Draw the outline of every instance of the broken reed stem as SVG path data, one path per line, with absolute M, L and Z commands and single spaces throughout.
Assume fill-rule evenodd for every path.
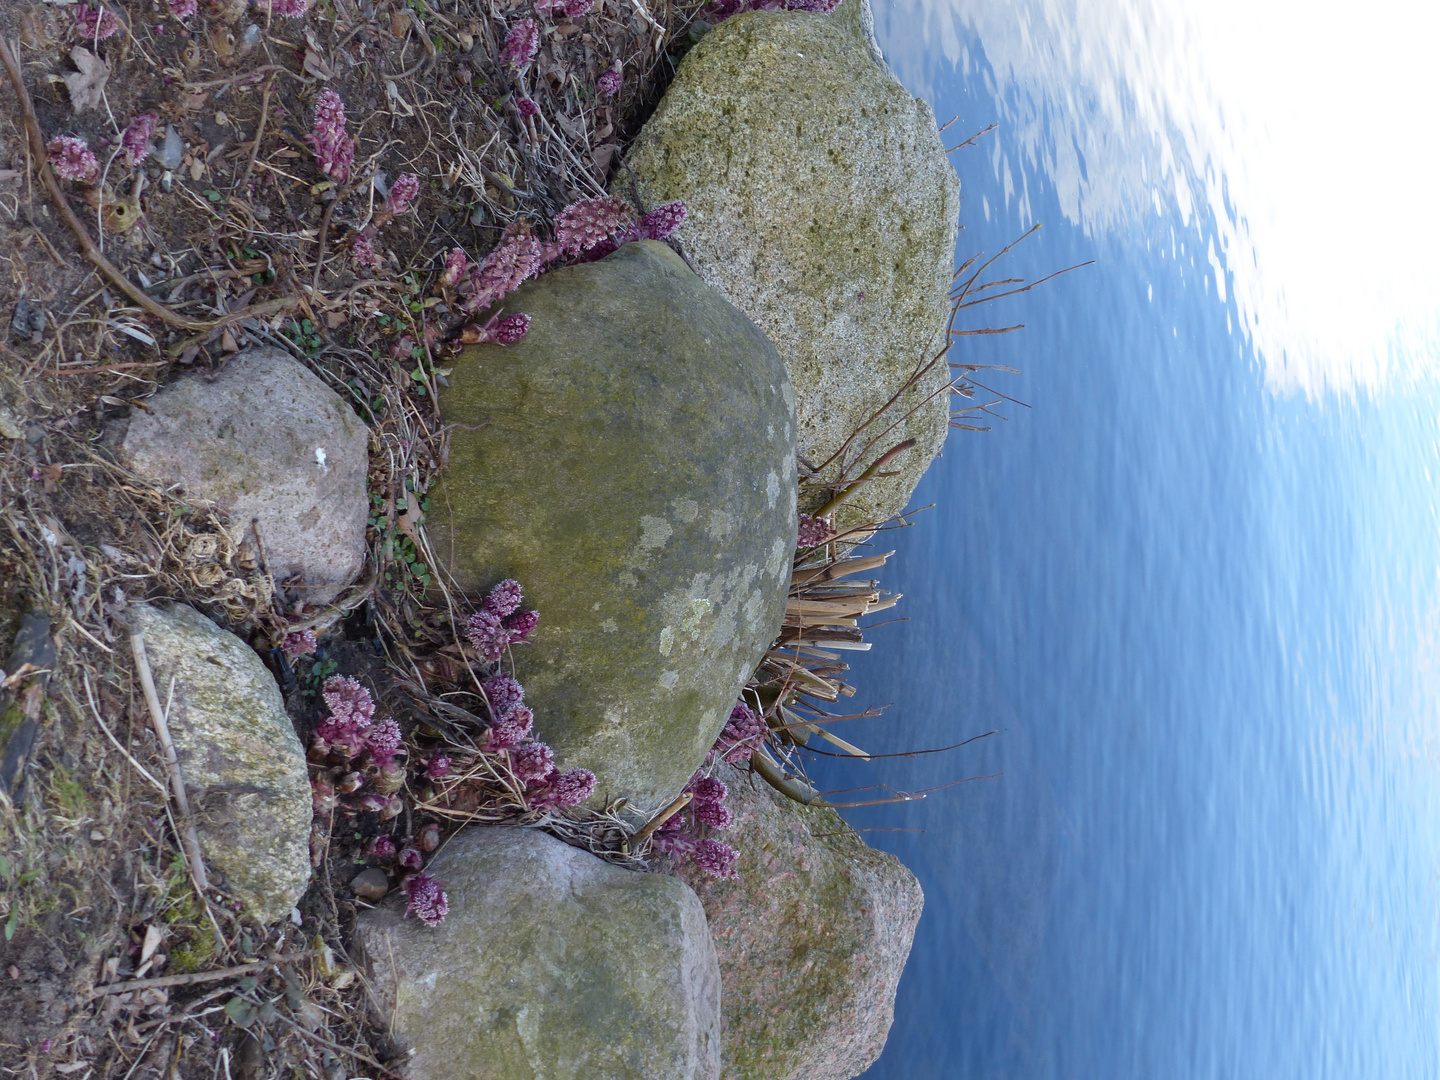
M 189 985 L 257 973 L 267 968 L 302 958 L 309 954 L 303 951 L 283 955 L 270 960 L 256 962 L 210 971 L 138 979 L 95 987 L 88 993 L 91 998 L 155 988 L 164 988 Z
M 677 797 L 635 833 L 630 842 L 632 847 L 638 847 L 645 842 L 672 817 L 683 809 L 692 801 L 693 793 L 686 790 Z
M 180 814 L 183 838 L 194 883 L 203 905 L 208 909 L 208 903 L 203 892 L 208 886 L 196 828 L 191 813 L 183 778 L 165 715 L 160 706 L 142 635 L 137 632 L 131 634 L 131 645 L 145 697 L 167 766 L 173 795 Z

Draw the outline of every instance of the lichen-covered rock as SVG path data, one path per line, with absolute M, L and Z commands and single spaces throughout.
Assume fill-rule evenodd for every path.
M 437 557 L 472 594 L 510 576 L 524 585 L 527 605 L 541 612 L 539 630 L 513 654 L 540 736 L 555 749 L 559 767 L 586 767 L 598 774 L 597 802 L 624 796 L 645 809 L 673 798 L 702 760 L 782 620 L 796 528 L 793 390 L 775 350 L 747 318 L 696 276 L 663 243 L 630 243 L 600 262 L 555 270 L 506 298 L 506 311 L 530 313 L 530 331 L 517 345 L 476 345 L 459 357 L 440 400 L 443 419 L 452 426 L 450 461 L 426 521 Z
M 356 931 L 384 1024 L 412 1054 L 405 1069 L 410 1080 L 708 1080 L 719 1076 L 719 976 L 715 952 L 699 902 L 689 888 L 672 878 L 620 869 L 537 830 L 475 827 L 453 838 L 426 869 L 444 882 L 450 913 L 433 929 L 406 915 L 402 896 L 360 915 Z
M 233 532 L 253 534 L 252 520 L 258 521 L 259 536 L 272 578 L 289 594 L 315 604 L 328 603 L 359 574 L 366 554 L 368 430 L 351 408 L 313 373 L 278 348 L 254 348 L 238 354 L 216 376 L 184 375 L 148 400 L 146 410 L 136 410 L 117 434 L 117 457 L 137 473 L 162 486 L 180 484 L 189 497 L 216 502 L 228 514 Z
M 611 190 L 651 206 L 683 198 L 689 214 L 677 235 L 692 266 L 766 332 L 789 368 L 797 395 L 800 454 L 820 466 L 944 344 L 959 206 L 959 181 L 948 161 L 929 105 L 912 97 L 872 53 L 859 4 L 851 0 L 832 15 L 798 12 L 753 12 L 732 17 L 706 34 L 687 56 L 655 113 L 643 128 Z M 948 370 L 943 360 L 849 449 L 850 460 L 871 438 L 879 439 L 861 466 L 909 436 L 919 443 L 896 462 L 898 475 L 867 484 L 837 516 L 842 525 L 885 519 L 902 509 L 948 433 Z
M 720 958 L 722 989 L 722 1074 L 725 1080 L 851 1080 L 878 1059 L 891 1024 L 898 981 L 908 956 L 925 898 L 916 879 L 894 856 L 871 849 L 832 809 L 802 807 L 737 769 L 723 765 L 716 774 L 729 788 L 733 824 L 721 836 L 740 852 L 736 878 L 712 881 L 688 864 L 680 872 L 701 898 Z
M 310 877 L 308 839 L 312 813 L 306 758 L 272 675 L 250 647 L 188 606 L 177 604 L 132 604 L 127 610 L 131 631 L 141 633 L 161 701 L 171 700 L 168 721 L 207 866 L 223 875 L 221 886 L 244 904 L 244 916 L 263 924 L 284 917 L 304 893 Z

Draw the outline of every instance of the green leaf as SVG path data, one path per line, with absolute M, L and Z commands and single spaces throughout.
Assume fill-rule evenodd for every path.
M 41 873 L 40 869 L 35 869 L 22 873 L 19 877 L 19 881 L 23 883 L 27 883 L 36 879 Z
M 242 994 L 250 994 L 254 993 L 258 986 L 258 982 L 252 974 L 241 979 L 239 984 L 239 988 Z M 250 948 L 245 948 L 244 942 L 248 940 L 248 936 L 242 938 L 242 949 L 247 953 L 253 953 L 253 941 Z
M 8 857 L 0 854 L 0 877 L 8 879 L 11 873 L 11 865 Z
M 4 938 L 8 943 L 13 937 L 18 924 L 19 907 L 12 907 L 9 917 L 4 928 Z
M 256 1010 L 254 1006 L 243 998 L 237 996 L 231 998 L 227 1003 L 224 1010 L 227 1017 L 233 1022 L 243 1027 L 247 1026 L 254 1018 Z

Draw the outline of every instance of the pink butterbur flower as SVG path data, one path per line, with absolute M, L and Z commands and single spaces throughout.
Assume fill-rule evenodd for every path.
M 539 804 L 560 807 L 576 806 L 587 800 L 594 792 L 597 781 L 594 773 L 586 769 L 572 769 L 562 773 L 554 769 L 544 778 L 541 789 L 536 792 Z
M 494 750 L 507 750 L 520 746 L 529 736 L 533 728 L 534 713 L 525 705 L 516 705 L 494 722 L 488 731 L 487 748 Z
M 169 13 L 174 17 L 182 19 L 190 18 L 196 14 L 198 5 L 197 0 L 168 0 Z
M 567 206 L 555 220 L 555 241 L 562 255 L 573 255 L 590 251 L 615 234 L 627 228 L 635 216 L 633 210 L 622 198 L 607 196 L 581 201 Z
M 301 656 L 313 654 L 319 646 L 313 630 L 306 629 L 287 634 L 281 646 L 282 650 L 287 658 L 294 660 Z
M 589 13 L 593 7 L 593 0 L 566 0 L 563 6 L 563 10 L 567 18 L 571 20 L 579 20 Z
M 822 519 L 813 517 L 803 513 L 798 515 L 799 521 L 797 540 L 797 548 L 802 549 L 816 547 L 829 542 L 836 534 L 832 526 Z
M 448 912 L 448 896 L 443 890 L 439 881 L 427 873 L 420 872 L 402 882 L 402 890 L 407 900 L 407 913 L 414 915 L 428 926 L 434 927 L 442 923 Z
M 689 785 L 695 804 L 706 803 L 721 803 L 728 797 L 728 788 L 723 782 L 712 777 L 706 777 L 694 781 Z
M 732 820 L 731 811 L 720 802 L 708 801 L 695 801 L 692 805 L 692 812 L 696 822 L 718 829 L 724 829 L 730 827 Z
M 552 748 L 542 742 L 528 742 L 511 751 L 510 758 L 512 770 L 519 779 L 527 783 L 544 780 L 554 768 Z
M 493 717 L 501 717 L 523 701 L 524 691 L 523 686 L 517 681 L 509 676 L 497 675 L 483 681 L 481 685 Z
M 324 90 L 317 99 L 314 124 L 311 134 L 306 137 L 311 146 L 318 166 L 323 173 L 339 183 L 348 177 L 355 153 L 355 143 L 346 133 L 346 116 L 343 101 L 334 90 Z M 272 0 L 276 5 L 283 0 Z M 277 14 L 287 14 L 278 10 Z
M 488 308 L 518 288 L 524 281 L 538 273 L 546 260 L 541 245 L 524 222 L 515 222 L 507 228 L 499 244 L 472 273 L 470 279 L 470 294 L 462 305 L 466 311 L 476 311 Z
M 534 100 L 526 96 L 522 96 L 515 99 L 515 106 L 517 111 L 521 117 L 528 118 L 538 115 L 539 111 L 539 106 Z
M 529 65 L 537 52 L 539 44 L 539 28 L 534 19 L 526 17 L 519 20 L 509 31 L 502 49 L 501 58 L 502 63 L 518 72 L 523 72 Z
M 484 608 L 502 619 L 514 613 L 519 607 L 522 600 L 522 590 L 518 582 L 513 579 L 507 579 L 500 582 L 489 591 L 483 604 Z
M 383 861 L 390 861 L 395 857 L 396 851 L 393 841 L 390 836 L 381 834 L 374 837 L 365 844 L 364 851 L 370 857 Z
M 466 638 L 486 662 L 493 662 L 500 659 L 508 643 L 508 633 L 503 626 L 502 620 L 492 612 L 483 609 L 469 616 L 466 626 Z
M 274 15 L 293 18 L 303 16 L 308 10 L 309 0 L 257 0 L 257 5 Z
M 156 117 L 152 114 L 144 113 L 133 118 L 121 137 L 121 145 L 128 163 L 132 168 L 149 155 L 153 123 Z
M 86 183 L 93 182 L 99 175 L 99 162 L 84 140 L 73 136 L 59 136 L 49 142 L 46 147 L 50 163 L 56 174 L 64 179 Z
M 538 626 L 540 618 L 538 611 L 531 610 L 516 613 L 504 620 L 504 627 L 508 634 L 510 645 L 525 642 Z
M 401 752 L 402 734 L 398 724 L 394 719 L 385 719 L 367 729 L 365 737 L 366 747 L 374 764 L 383 769 L 393 763 L 396 756 Z
M 714 746 L 714 751 L 732 764 L 748 761 L 765 737 L 767 730 L 763 721 L 744 703 L 737 703 Z
M 599 96 L 605 98 L 612 98 L 620 91 L 622 84 L 622 74 L 620 68 L 616 66 L 609 69 L 598 78 L 596 88 Z
M 119 17 L 102 4 L 96 8 L 82 2 L 72 9 L 74 20 L 74 27 L 78 36 L 87 40 L 94 41 L 107 39 L 124 29 L 124 23 Z
M 352 253 L 356 262 L 373 270 L 378 271 L 384 267 L 383 259 L 375 249 L 372 238 L 362 233 L 357 233 L 352 242 Z
M 426 777 L 432 780 L 438 780 L 448 775 L 451 767 L 451 762 L 448 756 L 442 753 L 437 753 L 430 758 L 426 765 L 425 772 Z
M 423 865 L 423 857 L 420 851 L 412 847 L 406 847 L 400 851 L 397 860 L 398 865 L 404 870 L 419 871 Z
M 385 210 L 393 215 L 399 215 L 409 210 L 419 192 L 420 184 L 418 177 L 412 174 L 400 174 L 392 185 L 385 204 Z
M 687 211 L 684 201 L 677 200 L 658 207 L 646 213 L 637 225 L 637 239 L 663 240 L 676 230 L 686 219 Z
M 445 267 L 441 280 L 444 285 L 452 288 L 456 286 L 465 275 L 469 265 L 467 256 L 463 249 L 455 247 L 446 255 Z
M 738 852 L 727 844 L 713 839 L 703 839 L 696 843 L 690 853 L 695 863 L 704 873 L 713 878 L 722 879 L 736 876 L 735 864 L 738 858 Z

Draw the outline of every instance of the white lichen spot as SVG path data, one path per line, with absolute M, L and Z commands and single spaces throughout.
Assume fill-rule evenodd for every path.
M 601 629 L 605 632 L 610 633 L 614 633 L 618 631 L 618 625 L 615 619 L 611 618 L 606 618 L 601 624 Z
M 674 641 L 674 631 L 672 627 L 667 626 L 661 629 L 659 637 L 659 651 L 662 656 L 668 657 L 673 647 Z
M 787 546 L 783 540 L 777 538 L 772 544 L 770 557 L 767 564 L 767 571 L 771 577 L 778 577 L 785 569 L 789 561 L 787 557 Z
M 635 574 L 628 570 L 624 570 L 618 576 L 619 582 L 623 585 L 633 587 L 638 584 L 638 579 Z
M 592 610 L 596 611 L 600 610 L 601 605 L 599 601 L 592 605 Z
M 793 386 L 788 380 L 782 384 L 781 392 L 787 408 L 793 413 L 795 409 L 796 401 Z
M 780 491 L 780 481 L 776 473 L 772 471 L 767 475 L 766 487 L 767 503 L 770 508 L 775 507 Z
M 317 447 L 315 450 L 315 459 L 317 466 L 322 470 L 322 475 L 328 475 L 327 455 L 323 447 Z
M 706 530 L 711 539 L 718 540 L 726 539 L 735 529 L 735 519 L 731 514 L 719 508 L 715 508 L 711 511 L 707 525 Z
M 704 618 L 711 611 L 712 603 L 707 597 L 691 598 L 689 612 L 681 624 L 681 628 L 688 633 L 693 641 L 698 639 Z
M 606 722 L 615 725 L 619 725 L 624 721 L 624 716 L 620 710 L 613 708 L 608 708 L 603 715 Z
M 697 518 L 699 511 L 699 504 L 695 500 L 687 498 L 677 498 L 672 504 L 677 517 L 683 524 L 689 524 Z
M 674 670 L 664 672 L 660 677 L 658 681 L 660 686 L 667 690 L 673 689 L 679 681 L 679 672 Z
M 640 520 L 642 533 L 637 546 L 643 551 L 649 552 L 663 546 L 673 534 L 673 528 L 665 519 L 651 515 L 643 515 Z

